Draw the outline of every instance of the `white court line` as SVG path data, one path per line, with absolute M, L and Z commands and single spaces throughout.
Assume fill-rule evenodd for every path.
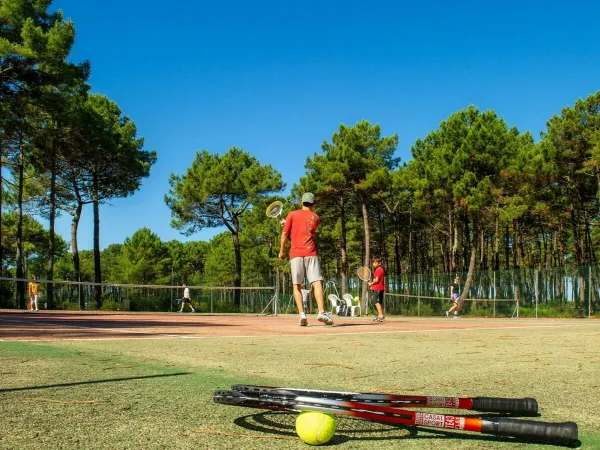
M 370 331 L 358 333 L 348 332 L 329 333 L 301 334 L 236 335 L 228 336 L 207 336 L 185 335 L 176 335 L 157 333 L 134 331 L 134 333 L 152 335 L 157 337 L 139 338 L 65 338 L 53 340 L 43 339 L 20 339 L 0 340 L 3 342 L 45 342 L 68 341 L 100 341 L 123 340 L 127 339 L 136 340 L 153 340 L 169 338 L 209 340 L 214 339 L 250 339 L 295 337 L 346 336 L 352 336 L 368 334 L 373 335 L 413 333 L 431 333 L 446 332 L 479 331 L 479 330 L 488 331 L 492 330 L 505 331 L 519 329 L 554 328 L 577 327 L 594 326 L 599 325 L 590 323 L 576 325 L 564 324 L 548 325 L 518 326 L 502 327 L 468 328 L 442 329 L 408 330 L 378 331 Z M 70 327 L 87 329 L 117 331 L 112 329 L 77 326 L 67 326 Z M 129 333 L 125 330 L 117 330 L 124 333 Z M 23 321 L 14 321 L 19 322 L 32 323 Z M 1 318 L 0 321 L 6 321 Z

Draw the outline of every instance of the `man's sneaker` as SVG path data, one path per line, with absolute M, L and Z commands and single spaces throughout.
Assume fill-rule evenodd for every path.
M 446 318 L 447 317 L 449 317 L 449 311 L 445 311 Z
M 454 319 L 458 319 L 459 317 L 459 315 L 455 314 L 453 316 Z
M 319 312 L 318 317 L 318 321 L 323 322 L 327 325 L 333 325 L 334 323 L 333 319 L 331 317 L 328 312 Z
M 195 313 L 196 312 L 195 309 L 191 309 L 193 310 L 190 312 Z
M 385 316 L 378 316 L 372 321 L 375 322 L 384 322 L 385 318 Z
M 176 311 L 179 313 L 180 313 L 184 312 L 181 310 Z
M 299 325 L 302 326 L 307 326 L 307 318 L 305 314 L 306 313 L 301 313 L 299 317 Z

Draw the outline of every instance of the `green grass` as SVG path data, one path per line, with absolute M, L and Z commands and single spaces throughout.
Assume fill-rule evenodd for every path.
M 43 343 L 0 343 L 0 448 L 62 448 L 67 449 L 124 448 L 258 448 L 291 449 L 308 448 L 294 435 L 294 415 L 212 404 L 211 393 L 235 383 L 262 384 L 346 390 L 469 396 L 537 397 L 543 421 L 575 420 L 579 425 L 582 448 L 600 448 L 600 371 L 599 326 L 589 322 L 581 327 L 367 335 L 156 340 L 74 341 Z M 482 435 L 397 428 L 341 418 L 331 448 L 484 449 L 554 448 L 491 438 Z

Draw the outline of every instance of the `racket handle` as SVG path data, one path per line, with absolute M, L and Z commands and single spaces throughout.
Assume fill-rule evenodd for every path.
M 482 397 L 473 398 L 473 410 L 484 412 L 519 413 L 525 415 L 536 415 L 538 412 L 538 404 L 535 398 L 530 398 L 517 399 L 505 398 Z
M 492 421 L 482 420 L 481 432 L 498 436 L 513 437 L 528 440 L 542 441 L 550 443 L 573 444 L 578 441 L 578 428 L 575 422 L 552 423 L 515 419 L 499 418 Z

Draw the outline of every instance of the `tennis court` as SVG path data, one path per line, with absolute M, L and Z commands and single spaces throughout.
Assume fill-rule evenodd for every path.
M 295 315 L 265 316 L 258 315 L 42 311 L 38 312 L 0 311 L 0 401 L 3 405 L 0 415 L 5 431 L 0 438 L 1 448 L 304 448 L 294 431 L 295 414 L 213 404 L 212 393 L 238 383 L 388 393 L 514 397 L 537 397 L 542 420 L 552 422 L 577 421 L 583 448 L 598 448 L 600 429 L 596 414 L 600 407 L 600 351 L 597 344 L 600 333 L 600 322 L 592 319 L 425 318 L 395 317 L 376 325 L 368 317 L 338 318 L 334 326 L 324 326 L 311 314 L 308 327 L 299 327 Z M 339 417 L 337 434 L 329 445 L 336 448 L 429 448 L 452 449 L 489 448 L 553 448 L 548 446 L 469 433 L 372 423 Z
M 314 318 L 308 327 L 299 327 L 295 316 L 217 315 L 162 313 L 119 313 L 42 311 L 30 312 L 10 310 L 0 311 L 0 341 L 41 341 L 83 339 L 167 339 L 171 338 L 194 339 L 207 339 L 224 337 L 299 336 L 354 334 L 378 334 L 431 332 L 510 329 L 525 329 L 543 327 L 555 328 L 579 326 L 576 321 L 565 319 L 533 319 L 527 320 L 471 318 L 450 319 L 444 318 L 397 318 L 381 323 L 373 323 L 370 318 L 337 318 L 334 326 L 324 326 Z

